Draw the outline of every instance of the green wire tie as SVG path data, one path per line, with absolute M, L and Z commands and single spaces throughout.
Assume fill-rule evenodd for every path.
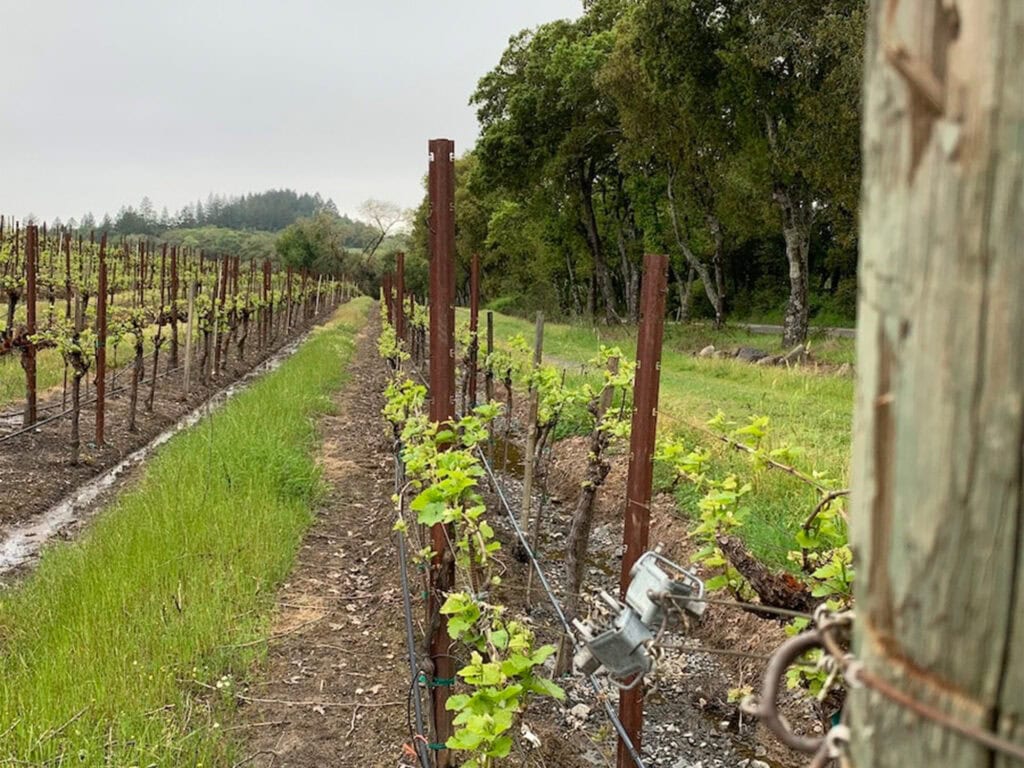
M 429 598 L 429 594 L 428 591 L 422 591 L 421 594 L 421 598 L 425 600 Z
M 448 749 L 444 743 L 428 743 L 428 748 L 435 751 L 438 751 Z
M 455 678 L 435 678 L 431 680 L 428 680 L 425 673 L 421 672 L 417 678 L 417 682 L 420 683 L 425 684 L 432 688 L 445 687 L 450 687 L 454 685 L 456 681 Z

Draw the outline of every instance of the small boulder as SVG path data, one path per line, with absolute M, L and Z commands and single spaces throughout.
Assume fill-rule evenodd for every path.
M 716 350 L 714 345 L 709 345 L 701 349 L 697 357 L 704 358 L 709 358 L 715 355 Z
M 760 360 L 768 356 L 768 353 L 758 349 L 749 347 L 740 347 L 734 355 L 736 359 L 751 363 L 755 363 Z
M 753 364 L 760 366 L 769 366 L 776 365 L 779 359 L 778 357 L 769 355 L 758 360 Z
M 585 704 L 579 703 L 572 707 L 569 712 L 575 718 L 582 721 L 587 719 L 591 711 L 591 708 Z

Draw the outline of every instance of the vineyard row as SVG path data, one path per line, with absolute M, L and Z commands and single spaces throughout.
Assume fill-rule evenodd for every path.
M 24 373 L 24 404 L 20 424 L 0 439 L 4 441 L 70 415 L 70 460 L 73 465 L 80 461 L 80 416 L 83 405 L 83 387 L 92 373 L 96 419 L 95 443 L 99 448 L 105 444 L 105 404 L 114 380 L 108 374 L 107 352 L 130 340 L 128 431 L 134 432 L 141 394 L 147 412 L 152 412 L 159 379 L 175 372 L 183 371 L 182 394 L 186 399 L 196 380 L 207 387 L 234 364 L 245 368 L 250 358 L 278 346 L 291 333 L 352 295 L 352 287 L 340 279 L 304 270 L 210 254 L 191 248 L 124 238 L 117 244 L 109 243 L 106 235 L 74 236 L 68 231 L 47 231 L 45 226 L 9 227 L 0 216 L 0 288 L 6 304 L 0 339 L 0 372 L 17 355 Z M 45 390 L 61 381 L 39 380 L 39 355 L 58 355 L 63 365 L 63 386 L 59 401 L 40 407 L 40 382 Z M 40 412 L 58 410 L 56 415 L 40 420 Z M 169 347 L 162 369 L 161 351 Z

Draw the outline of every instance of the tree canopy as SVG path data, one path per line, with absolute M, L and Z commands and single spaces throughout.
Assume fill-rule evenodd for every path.
M 672 305 L 681 316 L 692 312 L 721 322 L 727 315 L 784 319 L 788 341 L 802 340 L 812 313 L 835 323 L 852 320 L 855 293 L 857 192 L 859 185 L 859 103 L 865 0 L 588 0 L 582 18 L 552 22 L 514 35 L 496 66 L 482 77 L 470 100 L 479 112 L 480 140 L 457 164 L 457 247 L 462 265 L 477 251 L 485 264 L 485 294 L 507 308 L 592 315 L 610 322 L 637 316 L 641 255 L 651 249 L 671 254 L 675 287 Z M 426 260 L 425 206 L 413 223 L 411 259 Z M 489 262 L 502 266 L 496 275 L 486 270 Z

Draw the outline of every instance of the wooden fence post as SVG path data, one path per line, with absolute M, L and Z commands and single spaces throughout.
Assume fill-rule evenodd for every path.
M 474 253 L 471 258 L 470 281 L 470 330 L 471 338 L 469 354 L 468 388 L 469 410 L 475 408 L 477 404 L 479 343 L 478 335 L 479 305 L 479 255 Z
M 534 456 L 536 440 L 536 427 L 539 405 L 539 389 L 531 382 L 529 396 L 528 413 L 526 427 L 526 446 L 523 459 L 524 473 L 520 525 L 524 532 L 530 531 L 529 520 L 532 504 L 532 491 L 534 472 Z M 535 322 L 535 336 L 531 375 L 536 373 L 541 365 L 543 352 L 544 318 L 543 312 L 537 311 Z M 536 542 L 531 542 L 532 546 L 536 546 Z
M 851 544 L 856 556 L 854 651 L 865 672 L 966 725 L 1024 744 L 1024 299 L 1024 133 L 1024 4 L 1017 0 L 987 0 L 959 4 L 906 0 L 898 4 L 874 0 L 869 20 L 865 92 L 863 204 L 860 220 L 860 301 L 857 322 L 857 368 L 850 510 Z M 850 690 L 851 755 L 857 768 L 940 765 L 955 768 L 1008 768 L 1021 764 L 916 715 L 866 686 Z

